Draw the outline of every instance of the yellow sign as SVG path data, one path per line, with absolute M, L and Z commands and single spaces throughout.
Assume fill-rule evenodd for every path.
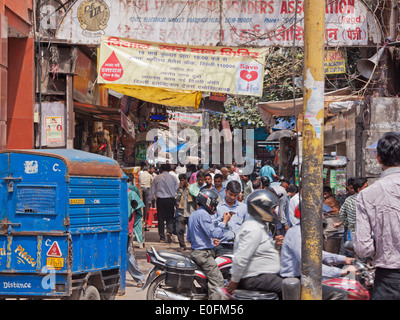
M 69 202 L 69 204 L 85 204 L 85 199 L 70 199 Z
M 325 74 L 337 74 L 346 73 L 346 71 L 345 58 L 342 50 L 327 50 L 325 54 L 324 64 L 325 70 Z
M 51 267 L 57 270 L 62 269 L 64 265 L 64 258 L 54 257 L 47 257 L 46 265 L 47 267 Z
M 214 47 L 177 45 L 136 40 L 106 36 L 101 36 L 98 79 L 99 84 L 111 83 L 115 84 L 134 85 L 163 88 L 177 90 L 188 90 L 258 96 L 262 95 L 263 85 L 265 52 L 263 48 Z

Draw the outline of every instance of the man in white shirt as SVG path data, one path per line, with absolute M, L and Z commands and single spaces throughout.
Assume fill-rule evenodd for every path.
M 179 185 L 179 176 L 176 172 L 176 165 L 172 164 L 173 165 L 169 165 L 171 166 L 171 170 L 169 172 L 170 175 L 174 176 L 177 180 L 177 181 Z
M 177 166 L 175 171 L 178 175 L 179 177 L 179 174 L 186 174 L 187 172 L 186 166 L 182 164 L 179 164 L 179 166 Z
M 277 197 L 271 192 L 267 190 L 255 190 L 247 199 L 247 208 L 245 208 L 248 215 L 236 235 L 234 245 L 234 253 L 233 262 L 231 270 L 231 279 L 227 286 L 227 291 L 232 294 L 237 288 L 248 290 L 256 290 L 274 292 L 280 297 L 282 293 L 282 284 L 283 278 L 279 277 L 280 263 L 280 253 L 275 247 L 282 244 L 283 236 L 277 236 L 273 237 L 270 230 L 272 224 L 276 225 L 279 220 L 279 218 L 275 212 L 275 208 L 278 203 Z
M 139 175 L 139 185 L 142 191 L 142 198 L 144 203 L 146 204 L 148 199 L 150 190 L 151 184 L 154 178 L 148 171 L 148 167 L 146 166 L 145 166 Z M 147 214 L 147 206 L 145 206 L 143 211 L 143 216 L 146 220 Z
M 299 203 L 300 199 L 300 192 L 298 192 L 290 199 L 289 204 L 289 217 L 288 215 L 289 221 L 287 222 L 291 224 L 289 225 L 294 225 L 298 224 L 300 220 L 295 216 L 295 209 Z
M 166 222 L 167 236 L 167 242 L 172 242 L 172 235 L 174 230 L 175 216 L 175 207 L 176 201 L 175 197 L 179 184 L 175 177 L 169 174 L 170 168 L 170 164 L 162 164 L 161 167 L 162 173 L 154 178 L 151 186 L 148 201 L 147 201 L 149 205 L 152 201 L 154 196 L 156 197 L 157 214 L 158 222 L 158 231 L 160 239 L 160 242 L 165 242 L 164 226 L 164 222 Z
M 233 181 L 235 180 L 239 182 L 242 190 L 243 190 L 242 183 L 241 179 L 239 175 L 235 170 L 235 167 L 232 163 L 229 168 L 229 174 L 227 178 L 228 181 Z

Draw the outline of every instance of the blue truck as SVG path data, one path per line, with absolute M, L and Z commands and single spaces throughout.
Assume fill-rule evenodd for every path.
M 74 149 L 42 149 L 38 150 L 5 150 L 0 152 L 0 298 L 57 298 L 83 300 L 114 299 L 119 290 L 124 291 L 127 266 L 128 218 L 127 179 L 117 162 L 110 158 Z

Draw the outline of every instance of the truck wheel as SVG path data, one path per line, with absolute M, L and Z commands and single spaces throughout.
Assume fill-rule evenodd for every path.
M 100 295 L 101 300 L 115 300 L 117 293 L 118 295 L 119 286 L 108 290 Z
M 84 292 L 82 298 L 82 300 L 100 300 L 100 295 L 96 287 L 92 286 L 88 286 Z

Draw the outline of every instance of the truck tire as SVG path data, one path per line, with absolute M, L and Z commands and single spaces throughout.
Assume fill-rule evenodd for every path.
M 82 296 L 82 300 L 100 300 L 100 295 L 96 287 L 92 286 L 88 286 L 84 292 Z

